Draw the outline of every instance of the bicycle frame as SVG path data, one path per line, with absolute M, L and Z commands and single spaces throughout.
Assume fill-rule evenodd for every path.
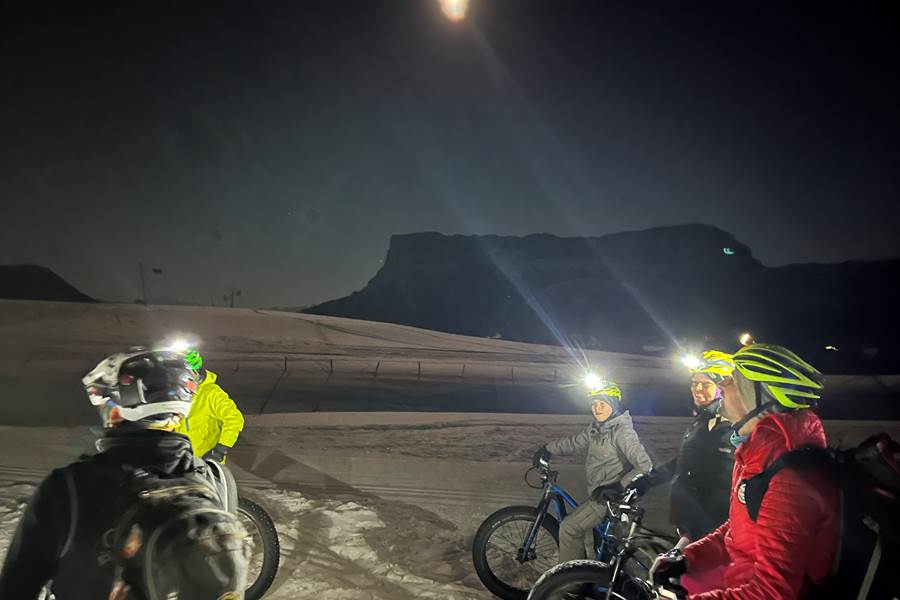
M 562 522 L 567 514 L 578 507 L 577 501 L 563 488 L 556 483 L 557 472 L 548 470 L 542 471 L 543 486 L 544 490 L 541 499 L 536 508 L 538 516 L 526 534 L 522 545 L 517 551 L 517 558 L 518 562 L 524 562 L 530 558 L 529 554 L 546 515 L 553 510 L 558 521 Z M 613 523 L 612 519 L 604 518 L 601 522 L 594 526 L 593 530 L 595 534 L 595 555 L 597 560 L 601 560 L 607 551 L 609 542 L 620 541 L 610 533 Z M 634 535 L 634 523 L 630 534 Z
M 526 534 L 522 545 L 517 552 L 517 558 L 518 562 L 524 562 L 530 558 L 529 554 L 545 517 L 551 509 L 555 510 L 555 516 L 560 523 L 566 516 L 570 509 L 574 510 L 578 505 L 572 496 L 555 482 L 558 473 L 549 470 L 541 474 L 544 481 L 544 491 L 536 509 L 538 516 Z

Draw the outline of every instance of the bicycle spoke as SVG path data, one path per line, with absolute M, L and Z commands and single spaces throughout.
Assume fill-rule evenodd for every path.
M 541 574 L 557 563 L 558 550 L 555 542 L 543 527 L 539 529 L 531 547 L 534 557 L 521 564 L 516 558 L 528 533 L 535 522 L 527 519 L 516 519 L 499 526 L 492 534 L 486 545 L 486 557 L 491 570 L 494 574 L 508 585 L 524 591 L 528 591 Z

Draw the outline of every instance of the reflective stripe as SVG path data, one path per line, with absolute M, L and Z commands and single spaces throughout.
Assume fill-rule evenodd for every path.
M 856 600 L 865 600 L 868 596 L 871 587 L 880 563 L 882 555 L 882 550 L 880 530 L 877 522 L 868 517 L 864 517 L 863 523 L 876 534 L 876 544 L 873 549 L 871 557 Z

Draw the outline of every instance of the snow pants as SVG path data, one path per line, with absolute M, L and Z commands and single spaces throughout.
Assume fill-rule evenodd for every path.
M 593 527 L 605 517 L 607 507 L 593 500 L 587 500 L 562 520 L 559 532 L 559 562 L 561 563 L 573 560 L 588 558 L 586 552 L 586 538 L 590 533 L 591 543 L 593 543 Z

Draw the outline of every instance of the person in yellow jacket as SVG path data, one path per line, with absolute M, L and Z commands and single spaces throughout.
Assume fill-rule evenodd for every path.
M 217 383 L 217 375 L 203 367 L 202 355 L 195 351 L 189 351 L 186 356 L 186 363 L 200 375 L 201 381 L 194 395 L 189 414 L 182 422 L 177 431 L 189 437 L 191 441 L 195 455 L 207 459 L 223 462 L 236 441 L 244 425 L 243 415 L 229 396 Z

